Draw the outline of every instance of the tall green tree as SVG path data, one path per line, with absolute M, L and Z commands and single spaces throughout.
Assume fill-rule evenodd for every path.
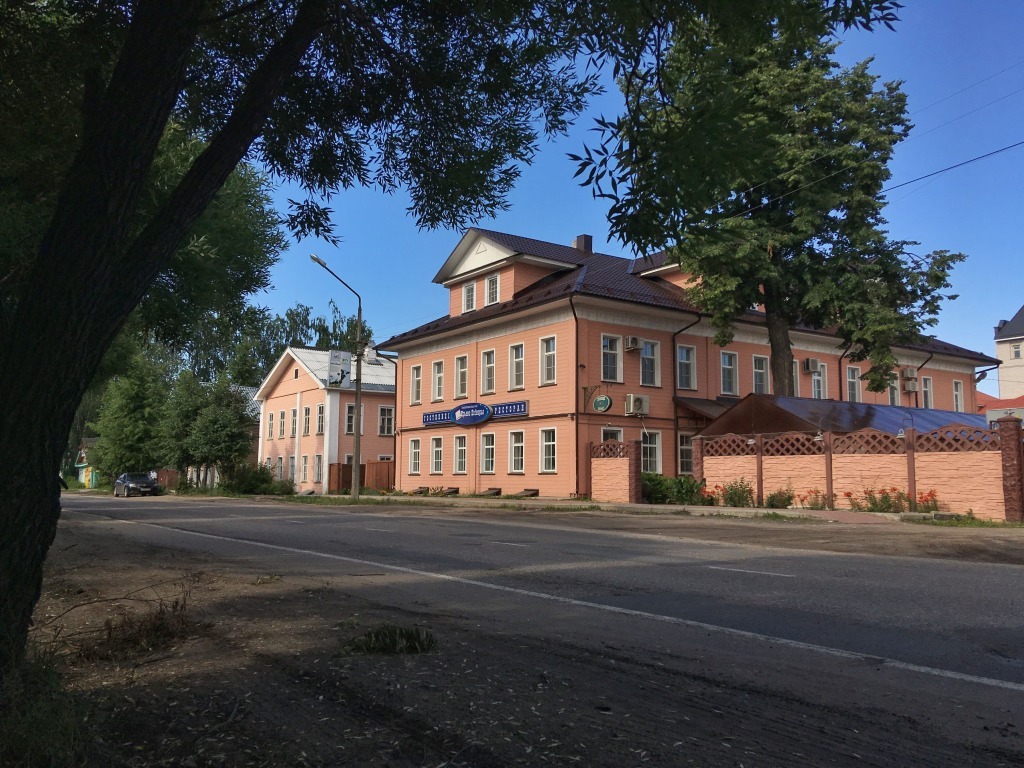
M 673 25 L 698 15 L 719 17 L 742 38 L 766 35 L 768 21 L 780 16 L 796 27 L 824 15 L 838 23 L 886 21 L 893 4 L 879 0 L 823 0 L 811 10 L 800 0 L 688 0 L 650 5 L 611 0 L 567 4 L 553 0 L 499 0 L 483 3 L 457 2 L 266 0 L 136 0 L 132 2 L 3 0 L 0 11 L 0 97 L 27 154 L 34 149 L 32 130 L 44 135 L 46 106 L 81 115 L 80 127 L 67 135 L 67 157 L 41 238 L 19 245 L 17 291 L 0 284 L 0 401 L 6 403 L 0 418 L 0 622 L 13 629 L 12 653 L 0 658 L 0 676 L 20 653 L 41 584 L 42 564 L 55 532 L 60 509 L 54 478 L 74 413 L 108 346 L 240 162 L 253 158 L 274 174 L 297 181 L 310 196 L 294 203 L 286 219 L 295 234 L 332 237 L 328 209 L 316 200 L 357 184 L 410 190 L 410 212 L 422 226 L 458 226 L 501 210 L 522 164 L 533 158 L 540 135 L 562 133 L 597 86 L 597 78 L 570 65 L 580 54 L 637 72 L 659 61 Z M 205 139 L 205 147 L 149 215 L 142 218 L 143 196 L 162 138 L 173 124 Z M 33 167 L 29 159 L 13 171 L 23 182 Z M 43 72 L 40 89 L 24 87 Z
M 216 467 L 224 477 L 231 478 L 237 467 L 248 459 L 254 447 L 256 422 L 248 412 L 248 397 L 230 386 L 226 377 L 221 377 L 213 384 L 206 387 L 206 401 L 190 430 L 185 445 L 198 466 L 209 468 Z
M 160 415 L 158 435 L 161 463 L 165 466 L 172 467 L 183 474 L 188 467 L 199 464 L 196 456 L 191 449 L 190 439 L 194 425 L 207 402 L 207 393 L 195 374 L 189 370 L 182 370 L 176 378 Z
M 712 23 L 698 19 L 676 41 L 658 85 L 629 91 L 637 118 L 603 122 L 603 151 L 577 158 L 589 182 L 612 201 L 610 219 L 614 233 L 646 251 L 664 248 L 683 270 L 700 278 L 688 292 L 710 316 L 720 345 L 730 343 L 737 318 L 752 307 L 763 305 L 770 344 L 772 377 L 776 393 L 794 394 L 791 331 L 800 326 L 832 329 L 842 341 L 849 361 L 869 361 L 865 377 L 871 390 L 883 391 L 896 363 L 892 346 L 919 342 L 923 329 L 935 324 L 940 302 L 950 298 L 949 270 L 965 256 L 942 251 L 919 256 L 912 249 L 918 244 L 887 237 L 883 190 L 893 149 L 910 131 L 905 98 L 897 83 L 878 84 L 866 61 L 844 70 L 834 62 L 835 44 L 827 41 L 825 25 L 800 37 L 778 30 L 771 40 L 744 52 L 729 46 Z M 722 160 L 722 146 L 743 148 Z

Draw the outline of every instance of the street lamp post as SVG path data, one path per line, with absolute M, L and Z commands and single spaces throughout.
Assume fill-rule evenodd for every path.
M 321 258 L 314 254 L 310 254 L 310 259 L 325 270 L 357 297 L 357 325 L 355 337 L 356 350 L 355 355 L 355 399 L 353 460 L 351 496 L 355 500 L 359 500 L 361 487 L 361 446 L 362 412 L 361 394 L 362 390 L 362 379 L 361 375 L 363 351 L 362 332 L 363 325 L 361 296 L 331 269 L 327 265 Z

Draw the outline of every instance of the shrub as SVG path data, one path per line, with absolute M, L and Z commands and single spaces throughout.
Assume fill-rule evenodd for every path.
M 806 493 L 801 494 L 796 497 L 801 507 L 814 510 L 824 510 L 829 508 L 830 501 L 833 508 L 836 497 L 835 493 L 831 494 L 831 500 L 828 495 L 819 489 L 809 489 Z
M 294 488 L 292 482 L 285 480 L 277 481 L 270 468 L 264 465 L 241 465 L 236 467 L 231 477 L 221 482 L 220 486 L 226 491 L 242 494 L 275 495 L 290 495 L 294 493 Z
M 726 483 L 722 488 L 721 496 L 723 505 L 731 507 L 754 507 L 754 499 L 753 486 L 743 478 L 738 479 L 738 480 Z
M 691 476 L 681 476 L 674 479 L 672 491 L 674 503 L 688 505 L 702 505 L 708 503 L 708 496 L 705 485 L 705 481 L 703 479 L 699 481 Z
M 664 504 L 669 502 L 673 497 L 673 485 L 670 479 L 656 473 L 643 472 L 641 477 L 642 485 L 642 496 L 648 503 L 655 504 Z
M 779 489 L 768 494 L 765 500 L 764 506 L 769 509 L 787 509 L 794 503 L 795 497 L 795 490 L 790 486 L 784 489 Z
M 849 499 L 850 506 L 855 510 L 878 513 L 900 514 L 909 511 L 912 506 L 912 499 L 907 492 L 895 487 L 879 489 L 864 489 L 862 498 L 857 498 L 852 492 L 848 492 L 844 495 Z M 918 493 L 917 510 L 924 512 L 932 512 L 938 509 L 937 495 L 934 490 Z

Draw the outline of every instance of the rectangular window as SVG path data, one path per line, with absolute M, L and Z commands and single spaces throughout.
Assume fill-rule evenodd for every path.
M 274 435 L 274 412 L 268 412 L 268 433 L 267 435 L 268 439 L 273 439 Z
M 498 303 L 500 296 L 500 277 L 497 273 L 486 277 L 485 304 L 488 305 Z
M 438 361 L 433 363 L 432 372 L 433 370 L 432 401 L 439 401 L 443 400 L 444 384 L 444 374 L 443 370 L 444 366 L 443 361 Z
M 696 389 L 696 377 L 695 364 L 696 356 L 695 347 L 681 345 L 677 347 L 677 386 L 681 389 Z
M 689 475 L 693 473 L 693 452 L 692 435 L 686 434 L 679 434 L 678 459 L 678 470 L 680 475 Z
M 378 434 L 382 436 L 390 436 L 394 434 L 394 406 L 379 406 L 379 427 Z
M 1021 359 L 1021 344 L 1015 344 L 1011 346 L 1011 355 L 1013 359 Z
M 540 429 L 541 453 L 541 458 L 540 471 L 546 473 L 551 473 L 556 472 L 556 429 Z
M 860 367 L 849 366 L 847 369 L 847 401 L 853 403 L 858 403 L 862 401 L 861 390 Z
M 409 473 L 415 475 L 420 474 L 420 439 L 411 439 L 409 442 Z
M 509 472 L 521 474 L 525 471 L 525 456 L 524 433 L 521 431 L 509 432 Z
M 644 430 L 642 434 L 641 445 L 641 471 L 660 474 L 660 453 L 659 449 L 660 433 L 656 432 L 649 432 Z
M 467 470 L 467 437 L 464 435 L 455 436 L 454 442 L 455 446 L 454 463 L 454 474 L 465 474 Z
M 793 397 L 800 397 L 800 387 L 799 364 L 798 360 L 794 359 L 793 362 L 792 376 L 793 384 Z
M 900 404 L 899 385 L 899 380 L 897 379 L 890 382 L 888 386 L 888 402 L 890 406 L 897 406 Z
M 320 453 L 314 456 L 314 483 L 321 483 L 323 478 L 323 457 Z
M 463 285 L 463 312 L 473 311 L 475 308 L 475 283 L 470 283 Z
M 660 386 L 659 343 L 650 341 L 643 341 L 641 348 L 641 386 Z
M 811 397 L 815 399 L 826 399 L 827 393 L 826 365 L 822 363 L 817 370 L 811 374 L 811 384 L 812 390 Z
M 602 428 L 601 438 L 602 442 L 607 442 L 609 441 L 622 442 L 622 429 L 605 427 L 606 428 Z
M 294 455 L 288 456 L 288 479 L 294 481 L 295 479 L 295 471 L 296 467 L 295 462 L 296 460 Z
M 769 357 L 756 355 L 753 358 L 753 392 L 756 394 L 770 394 L 770 390 Z
M 355 407 L 354 403 L 348 403 L 346 406 L 346 411 L 345 434 L 350 435 L 354 434 L 355 416 Z
M 392 461 L 393 459 L 394 458 L 390 455 L 378 455 L 378 460 L 381 461 Z
M 556 380 L 556 341 L 555 337 L 547 337 L 540 340 L 540 384 L 545 385 L 554 384 Z
M 418 404 L 421 402 L 422 388 L 422 368 L 419 364 L 410 368 L 410 405 Z
M 290 436 L 294 438 L 297 434 L 298 410 L 296 409 L 291 409 Z
M 440 437 L 435 437 L 431 439 L 432 462 L 431 471 L 432 474 L 441 474 L 443 470 L 443 439 Z
M 962 412 L 965 410 L 964 401 L 963 382 L 959 380 L 953 380 L 953 409 L 957 412 Z
M 282 440 L 285 436 L 285 411 L 281 410 L 283 411 L 279 411 L 279 428 L 278 437 Z
M 284 479 L 283 474 L 283 457 L 279 456 L 277 457 L 276 478 L 279 482 Z
M 301 458 L 301 482 L 305 483 L 308 479 L 308 456 L 304 454 Z
M 304 407 L 303 412 L 303 435 L 309 435 L 310 427 L 311 415 L 311 411 L 310 407 Z
M 515 390 L 523 389 L 525 381 L 525 362 L 524 358 L 525 350 L 523 343 L 510 346 L 509 361 L 509 390 Z
M 603 381 L 622 382 L 621 337 L 617 336 L 602 335 L 602 373 L 601 377 Z
M 495 471 L 495 435 L 492 433 L 485 433 L 481 435 L 481 473 L 486 474 L 493 474 Z
M 723 351 L 721 354 L 721 393 L 728 395 L 738 395 L 737 361 L 737 353 Z
M 931 409 L 934 407 L 933 400 L 933 394 L 932 377 L 921 377 L 922 408 Z
M 317 407 L 317 424 L 316 429 L 318 435 L 324 433 L 325 413 L 325 408 L 323 404 L 319 404 Z
M 494 350 L 483 351 L 481 358 L 481 394 L 490 394 L 495 392 L 495 354 Z
M 466 398 L 468 395 L 468 356 L 459 356 L 455 358 L 455 387 L 454 398 Z

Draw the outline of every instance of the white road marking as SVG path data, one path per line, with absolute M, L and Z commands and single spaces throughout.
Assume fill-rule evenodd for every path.
M 371 528 L 367 528 L 364 530 L 379 532 L 392 533 L 396 532 L 395 529 L 387 529 Z
M 497 541 L 490 541 L 489 543 L 493 544 L 509 546 L 518 547 L 526 547 L 530 546 L 529 544 L 509 542 Z
M 736 572 L 762 575 L 789 578 L 795 578 L 795 575 L 789 574 L 783 574 L 753 570 L 715 566 L 706 566 L 706 568 L 711 569 Z
M 213 534 L 191 531 L 148 523 L 108 518 L 109 522 L 151 528 L 204 538 L 263 548 L 278 551 L 379 568 L 389 571 L 414 575 L 569 605 L 662 622 L 800 650 L 804 650 L 844 659 L 857 660 L 918 673 L 1014 691 L 1024 692 L 1024 684 L 978 676 L 871 655 L 692 620 L 570 598 L 552 594 L 516 588 L 470 579 L 357 558 Z

